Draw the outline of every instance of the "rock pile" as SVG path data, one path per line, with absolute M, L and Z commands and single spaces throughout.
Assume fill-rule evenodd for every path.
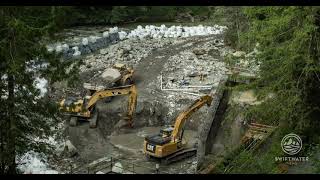
M 259 74 L 261 62 L 257 59 L 257 56 L 259 53 L 256 46 L 252 52 L 247 53 L 243 51 L 237 51 L 230 49 L 224 51 L 223 55 L 229 62 L 230 66 L 235 69 L 241 72 L 240 74 L 245 75 L 257 75 Z
M 183 51 L 176 55 L 170 57 L 164 65 L 164 67 L 157 79 L 157 81 L 152 82 L 147 86 L 153 87 L 157 87 L 162 90 L 163 96 L 163 100 L 169 108 L 168 117 L 175 117 L 177 112 L 185 108 L 185 105 L 188 105 L 202 95 L 207 94 L 213 91 L 218 87 L 220 80 L 228 70 L 220 55 L 222 50 L 223 40 L 221 39 L 213 39 L 207 42 L 190 49 Z M 206 110 L 200 108 L 200 112 Z M 168 118 L 169 121 L 172 118 Z M 167 123 L 172 123 L 168 121 Z
M 81 55 L 86 55 L 96 51 L 100 49 L 108 47 L 110 45 L 126 39 L 137 39 L 141 40 L 145 38 L 159 39 L 166 38 L 177 38 L 181 37 L 183 38 L 195 36 L 199 36 L 216 34 L 220 34 L 227 28 L 224 26 L 217 26 L 219 25 L 211 26 L 201 26 L 203 25 L 189 27 L 185 26 L 175 26 L 167 27 L 164 25 L 158 26 L 148 25 L 143 28 L 140 24 L 137 28 L 129 32 L 119 31 L 118 27 L 109 28 L 109 31 L 103 32 L 101 37 L 99 36 L 91 36 L 83 38 L 80 43 L 71 45 L 65 44 L 67 43 L 61 44 L 59 43 L 55 45 L 47 46 L 47 50 L 50 52 L 62 53 L 62 57 L 65 59 L 70 59 L 73 57 L 77 57 Z
M 192 50 L 182 51 L 181 53 L 174 56 L 170 57 L 168 61 L 164 66 L 164 71 L 162 72 L 163 78 L 163 89 L 174 88 L 179 88 L 190 85 L 195 86 L 212 86 L 217 85 L 219 81 L 221 76 L 226 73 L 227 70 L 224 62 L 218 59 L 220 54 L 218 45 L 224 41 L 218 40 L 211 42 L 211 41 L 204 44 L 200 47 L 196 47 Z
M 179 39 L 172 39 L 166 39 L 161 40 L 157 39 L 151 39 L 146 43 L 145 41 L 141 41 L 136 39 L 128 39 L 112 45 L 106 48 L 100 49 L 100 54 L 92 54 L 84 57 L 84 65 L 80 66 L 80 71 L 82 72 L 94 69 L 102 69 L 110 67 L 114 64 L 117 63 L 125 64 L 130 67 L 135 67 L 139 63 L 141 59 L 146 58 L 150 54 L 153 49 L 161 48 L 167 45 L 179 43 L 185 40 Z

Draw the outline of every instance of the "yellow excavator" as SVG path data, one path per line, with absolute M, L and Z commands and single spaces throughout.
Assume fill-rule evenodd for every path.
M 201 98 L 197 100 L 190 106 L 185 110 L 179 114 L 175 121 L 175 125 L 168 128 L 161 129 L 159 134 L 157 134 L 145 137 L 144 144 L 144 153 L 148 159 L 149 158 L 152 157 L 161 159 L 165 164 L 168 164 L 185 158 L 190 157 L 196 154 L 196 148 L 186 148 L 186 143 L 182 142 L 184 130 L 185 123 L 188 118 L 205 104 L 210 106 L 212 101 L 212 96 L 206 95 L 201 97 Z
M 129 95 L 128 110 L 126 119 L 130 127 L 132 127 L 132 120 L 133 114 L 135 110 L 137 101 L 137 92 L 136 87 L 133 83 L 132 85 L 124 86 L 96 91 L 90 96 L 86 96 L 82 99 L 76 99 L 71 97 L 64 99 L 60 102 L 60 109 L 64 111 L 68 115 L 70 115 L 70 126 L 76 126 L 78 120 L 86 120 L 90 122 L 90 128 L 96 128 L 98 115 L 98 111 L 95 110 L 95 106 L 98 100 L 109 97 L 125 95 Z

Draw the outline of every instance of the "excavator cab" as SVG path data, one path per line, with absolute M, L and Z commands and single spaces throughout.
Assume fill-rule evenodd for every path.
M 62 100 L 60 103 L 60 110 L 61 110 L 65 109 L 66 111 L 73 112 L 80 112 L 82 110 L 83 104 L 83 100 L 79 99 L 78 99 L 75 97 L 67 97 L 67 98 Z
M 125 64 L 116 63 L 118 64 L 114 64 L 113 67 L 120 70 L 126 70 L 126 68 L 127 68 Z
M 174 128 L 173 127 L 170 127 L 166 128 L 160 130 L 160 135 L 164 138 L 170 137 L 172 134 L 172 132 Z

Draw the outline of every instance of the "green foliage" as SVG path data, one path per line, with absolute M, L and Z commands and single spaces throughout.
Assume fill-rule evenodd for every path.
M 225 37 L 226 44 L 228 44 L 237 49 L 243 48 L 243 43 L 241 37 L 241 33 L 246 31 L 249 25 L 249 23 L 244 13 L 243 12 L 244 7 L 238 6 L 229 6 L 227 7 L 216 7 L 215 10 L 211 16 L 212 21 L 216 22 L 215 23 L 227 26 L 228 28 L 224 35 Z
M 257 90 L 259 100 L 265 100 L 259 105 L 255 106 L 251 106 L 245 114 L 247 119 L 251 119 L 261 123 L 281 126 L 277 132 L 264 147 L 261 147 L 258 152 L 250 154 L 246 153 L 242 153 L 237 157 L 233 159 L 232 163 L 235 168 L 228 173 L 279 173 L 274 157 L 284 155 L 280 147 L 281 138 L 286 134 L 294 132 L 302 137 L 304 144 L 304 148 L 300 153 L 306 155 L 311 143 L 319 143 L 319 118 L 320 113 L 319 108 L 320 104 L 319 100 L 320 94 L 320 80 L 319 76 L 320 64 L 319 58 L 320 52 L 319 45 L 320 7 L 249 7 L 244 9 L 244 13 L 248 19 L 248 31 L 244 33 L 240 38 L 241 42 L 239 47 L 243 46 L 243 49 L 248 50 L 252 49 L 258 41 L 260 44 L 258 58 L 261 63 L 260 79 L 246 87 Z M 235 36 L 236 32 L 232 32 Z
M 56 14 L 61 14 L 60 18 L 56 18 L 58 24 L 65 26 L 90 25 L 114 25 L 125 24 L 135 22 L 147 22 L 151 23 L 162 22 L 173 22 L 179 19 L 182 14 L 186 15 L 187 14 L 201 21 L 204 20 L 208 20 L 214 11 L 214 7 L 194 6 L 98 6 L 100 7 L 92 6 L 66 6 L 64 7 L 55 7 Z M 183 21 L 190 21 L 190 19 L 183 19 Z
M 282 156 L 283 154 L 281 147 L 279 142 L 281 137 L 282 133 L 278 133 L 270 137 L 269 141 L 265 142 L 260 148 L 255 151 L 246 151 L 244 145 L 235 150 L 229 153 L 226 157 L 223 163 L 219 164 L 217 168 L 217 173 L 238 174 L 268 174 L 279 173 L 277 166 L 277 162 L 275 161 L 275 157 Z
M 319 43 L 319 7 L 253 7 L 244 9 L 249 19 L 251 24 L 249 31 L 244 37 L 251 40 L 251 42 L 258 42 L 261 44 L 260 53 L 257 58 L 262 62 L 261 67 L 261 78 L 254 85 L 262 98 L 267 96 L 271 92 L 275 93 L 274 97 L 265 102 L 259 106 L 252 109 L 251 115 L 259 116 L 262 121 L 269 122 L 279 122 L 281 126 L 302 133 L 307 137 L 311 137 L 317 134 L 316 129 L 319 128 L 319 119 L 317 118 L 320 114 L 319 108 L 320 84 L 319 74 L 320 70 L 319 57 L 320 54 Z
M 60 19 L 63 14 L 59 13 L 64 10 L 57 7 L 2 7 L 0 10 L 0 24 L 0 52 L 1 64 L 4 68 L 0 68 L 0 75 L 2 79 L 0 85 L 1 89 L 1 121 L 0 146 L 1 162 L 0 173 L 15 173 L 15 158 L 29 150 L 33 150 L 43 152 L 51 150 L 47 143 L 36 140 L 36 138 L 45 139 L 52 135 L 60 122 L 57 105 L 48 97 L 39 98 L 40 92 L 35 86 L 35 80 L 38 78 L 45 78 L 51 83 L 64 79 L 69 75 L 65 70 L 73 62 L 67 62 L 60 59 L 59 55 L 48 53 L 46 48 L 42 42 L 44 37 L 49 35 L 58 30 L 57 19 Z

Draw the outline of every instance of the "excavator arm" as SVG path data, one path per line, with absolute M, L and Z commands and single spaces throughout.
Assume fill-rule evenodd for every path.
M 98 100 L 102 99 L 103 98 L 115 96 L 119 96 L 123 95 L 132 94 L 136 96 L 136 89 L 135 85 L 130 85 L 128 86 L 123 86 L 109 89 L 98 91 L 95 92 L 88 101 L 86 105 L 86 109 L 91 110 Z M 132 93 L 133 92 L 135 93 Z
M 212 101 L 212 97 L 208 95 L 204 95 L 206 96 L 202 96 L 201 98 L 197 100 L 190 106 L 184 111 L 181 113 L 179 115 L 176 119 L 174 127 L 172 134 L 173 139 L 174 143 L 175 141 L 181 139 L 183 128 L 187 119 L 195 112 L 199 109 L 205 104 L 207 104 L 209 107 Z
M 103 99 L 101 98 L 116 96 L 127 95 L 129 94 L 128 108 L 128 112 L 127 116 L 130 126 L 132 123 L 132 117 L 135 110 L 136 105 L 137 101 L 137 93 L 136 86 L 134 85 L 130 85 L 126 86 L 123 86 L 104 90 L 95 92 L 88 101 L 86 105 L 86 109 L 88 110 L 92 110 L 92 109 L 98 100 Z
M 130 94 L 128 104 L 128 110 L 127 119 L 130 127 L 131 126 L 132 128 L 132 122 L 133 114 L 135 111 L 135 110 L 137 103 L 137 93 L 135 85 L 132 85 L 130 90 Z

